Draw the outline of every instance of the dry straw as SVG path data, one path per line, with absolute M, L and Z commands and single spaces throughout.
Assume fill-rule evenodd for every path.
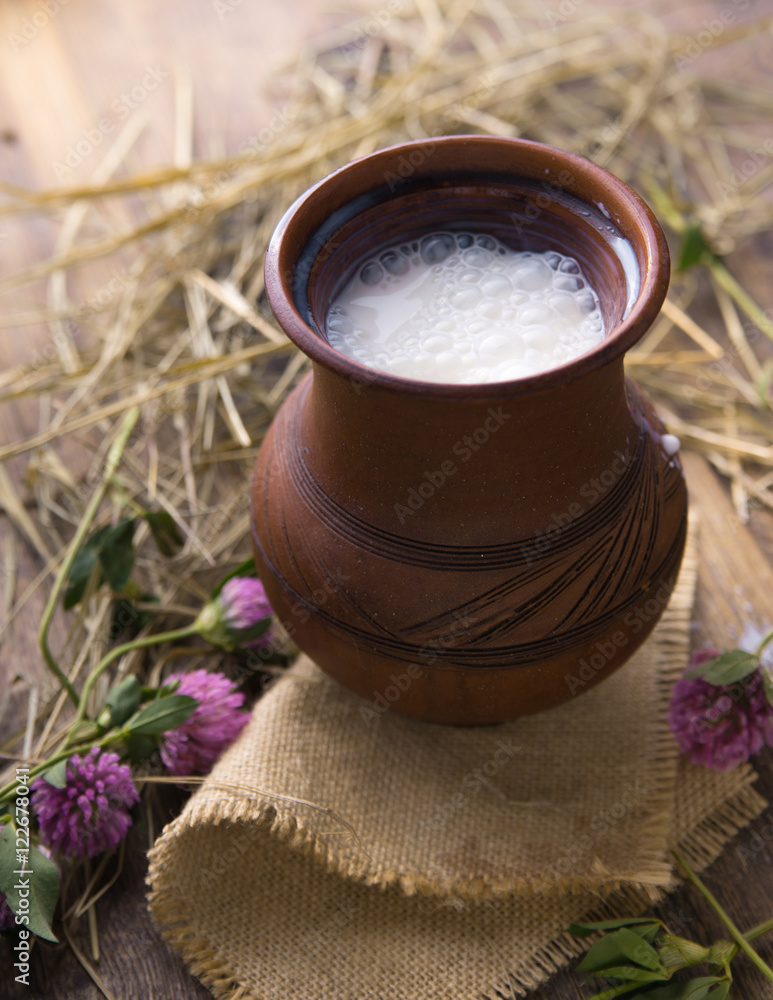
M 563 1 L 555 5 L 513 0 L 389 0 L 306 49 L 276 79 L 276 116 L 234 155 L 211 163 L 192 160 L 191 86 L 178 81 L 178 117 L 172 165 L 132 174 L 128 166 L 144 121 L 130 118 L 87 185 L 35 193 L 0 181 L 0 215 L 50 219 L 58 227 L 54 254 L 0 281 L 1 328 L 46 327 L 50 338 L 27 364 L 0 374 L 0 403 L 38 406 L 38 433 L 0 446 L 0 461 L 23 455 L 28 471 L 25 498 L 0 464 L 0 505 L 41 559 L 41 572 L 22 592 L 16 587 L 16 541 L 6 544 L 2 610 L 6 631 L 37 588 L 49 588 L 104 471 L 105 458 L 128 411 L 137 405 L 141 415 L 93 524 L 102 525 L 134 503 L 171 513 L 187 543 L 172 561 L 160 558 L 142 526 L 137 533 L 137 580 L 161 601 L 149 629 L 172 627 L 206 598 L 213 576 L 248 555 L 246 485 L 256 451 L 285 394 L 303 373 L 307 363 L 278 329 L 264 301 L 263 261 L 266 244 L 282 212 L 306 186 L 352 158 L 398 141 L 466 131 L 526 137 L 585 155 L 620 176 L 647 197 L 666 226 L 677 258 L 683 238 L 699 226 L 708 248 L 697 267 L 675 277 L 662 316 L 629 359 L 629 369 L 657 401 L 671 429 L 731 479 L 738 516 L 747 520 L 750 501 L 773 507 L 773 455 L 769 399 L 773 322 L 732 274 L 742 273 L 754 238 L 773 222 L 773 98 L 768 90 L 725 82 L 717 71 L 727 50 L 742 64 L 771 26 L 771 19 L 743 22 L 741 6 L 715 30 L 677 36 L 644 12 Z M 101 656 L 110 622 L 110 598 L 98 595 L 66 620 L 58 661 L 76 688 Z M 0 747 L 0 754 L 13 759 L 27 746 L 33 759 L 55 752 L 65 731 L 66 693 L 44 689 L 31 697 L 29 720 Z M 117 665 L 116 674 L 147 671 L 156 679 L 163 665 L 135 651 Z M 85 276 L 94 291 L 73 302 L 72 290 Z M 73 455 L 92 455 L 88 468 L 74 473 Z M 94 710 L 106 692 L 107 679 L 94 693 Z
M 773 210 L 768 188 L 773 176 L 773 99 L 768 92 L 697 75 L 707 60 L 721 58 L 723 46 L 753 48 L 771 20 L 717 22 L 722 28 L 685 37 L 669 34 L 658 20 L 639 11 L 603 11 L 567 0 L 556 7 L 500 0 L 394 0 L 305 49 L 277 84 L 277 115 L 228 159 L 201 163 L 191 160 L 190 87 L 178 85 L 179 122 L 172 166 L 131 175 L 125 166 L 144 123 L 132 118 L 98 167 L 92 185 L 34 193 L 2 181 L 1 215 L 47 216 L 59 226 L 54 255 L 2 280 L 5 328 L 46 323 L 51 339 L 29 363 L 0 375 L 0 402 L 38 401 L 39 432 L 0 447 L 0 459 L 26 456 L 31 496 L 24 498 L 0 465 L 0 503 L 45 566 L 25 592 L 16 593 L 13 544 L 6 551 L 5 627 L 53 572 L 104 469 L 105 456 L 126 411 L 138 405 L 142 415 L 96 523 L 103 523 L 132 501 L 170 511 L 187 541 L 183 553 L 170 563 L 160 559 L 140 529 L 140 575 L 171 615 L 204 599 L 213 566 L 226 567 L 245 554 L 247 477 L 259 443 L 281 401 L 307 365 L 270 317 L 263 295 L 263 259 L 267 241 L 282 211 L 308 184 L 351 158 L 396 141 L 454 132 L 485 132 L 538 139 L 583 154 L 612 170 L 647 196 L 669 229 L 676 256 L 684 233 L 698 223 L 714 256 L 674 280 L 662 317 L 628 360 L 631 372 L 656 399 L 671 428 L 731 478 L 738 514 L 746 520 L 749 500 L 773 507 L 773 454 L 769 400 L 771 320 L 731 274 L 747 260 L 750 238 L 770 228 Z M 106 601 L 98 601 L 72 621 L 62 661 L 75 681 L 94 657 L 106 627 Z M 93 275 L 113 274 L 106 285 L 77 304 L 67 292 L 88 262 Z M 73 441 L 94 456 L 83 482 L 70 471 Z M 43 283 L 47 306 L 18 308 L 20 300 L 32 300 Z M 56 732 L 49 719 L 38 752 L 50 746 Z

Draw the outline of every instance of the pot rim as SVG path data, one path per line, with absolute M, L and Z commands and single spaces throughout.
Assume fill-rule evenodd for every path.
M 355 387 L 372 386 L 403 395 L 460 400 L 484 400 L 525 396 L 559 387 L 602 368 L 621 357 L 642 337 L 657 317 L 667 292 L 670 274 L 670 257 L 665 235 L 647 203 L 623 181 L 586 158 L 533 140 L 474 135 L 456 135 L 436 137 L 392 145 L 347 163 L 316 183 L 300 196 L 283 215 L 272 236 L 266 253 L 265 282 L 268 301 L 277 320 L 291 341 L 315 363 L 350 381 Z M 336 208 L 346 205 L 347 178 L 375 167 L 384 177 L 400 158 L 418 147 L 425 151 L 428 147 L 464 150 L 468 159 L 471 146 L 480 151 L 481 175 L 492 172 L 485 167 L 485 156 L 493 147 L 513 149 L 513 175 L 534 181 L 539 175 L 533 172 L 517 172 L 518 151 L 541 157 L 540 166 L 549 177 L 566 171 L 595 191 L 603 192 L 605 206 L 612 205 L 614 222 L 635 250 L 640 273 L 640 290 L 628 314 L 593 349 L 566 363 L 531 376 L 508 381 L 484 383 L 442 383 L 400 377 L 372 368 L 336 350 L 306 322 L 296 305 L 292 283 L 286 276 L 293 275 L 306 241 L 302 228 L 309 203 L 327 194 L 336 197 Z M 573 197 L 598 211 L 598 203 L 578 193 L 568 183 L 566 189 Z M 429 170 L 420 176 L 446 177 L 445 172 Z

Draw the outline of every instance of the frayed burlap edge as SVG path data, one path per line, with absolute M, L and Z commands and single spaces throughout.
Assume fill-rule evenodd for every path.
M 297 815 L 281 815 L 295 800 L 265 792 L 261 803 L 254 788 L 249 796 L 233 797 L 234 789 L 219 785 L 233 796 L 222 800 L 213 812 L 211 805 L 199 812 L 195 796 L 149 853 L 148 896 L 150 912 L 168 943 L 183 956 L 193 972 L 219 1000 L 258 1000 L 252 992 L 222 968 L 222 958 L 190 923 L 182 898 L 158 889 L 170 851 L 178 849 L 186 831 L 203 820 L 216 825 L 248 821 L 252 841 L 271 836 L 280 838 L 289 849 L 311 854 L 328 870 L 382 889 L 396 883 L 409 893 L 437 891 L 438 885 L 422 886 L 420 880 L 407 880 L 398 873 L 375 873 L 366 869 L 342 871 L 328 844 L 301 826 Z M 667 759 L 673 755 L 673 742 L 665 723 L 665 707 L 672 685 L 684 668 L 695 578 L 695 548 L 688 544 L 685 568 L 659 635 L 663 659 L 658 683 L 663 697 L 662 725 L 656 735 L 656 757 L 659 761 L 657 782 L 661 798 L 669 789 L 673 800 L 676 763 L 671 768 Z M 710 865 L 733 836 L 766 809 L 766 802 L 751 786 L 757 775 L 747 765 L 736 773 L 738 785 L 725 800 L 682 836 L 670 836 L 690 863 L 698 872 Z M 523 996 L 584 951 L 587 944 L 563 932 L 537 949 L 526 962 L 508 973 L 507 982 L 491 983 L 484 995 L 494 997 L 509 989 L 512 996 Z M 578 900 L 578 919 L 601 919 L 639 913 L 663 899 L 676 880 L 671 878 L 666 886 L 660 878 L 660 884 L 636 883 L 593 885 L 599 903 L 589 909 Z M 588 886 L 564 885 L 564 892 L 588 892 Z M 663 811 L 675 832 L 679 828 L 671 809 Z M 660 842 L 657 860 L 667 865 Z M 688 780 L 700 779 L 701 772 L 696 769 Z M 678 814 L 679 790 L 677 783 L 676 794 Z M 305 801 L 303 806 L 321 808 Z M 321 810 L 336 819 L 329 809 Z
M 261 1000 L 247 988 L 225 972 L 220 957 L 207 939 L 202 937 L 188 919 L 188 911 L 180 896 L 174 896 L 157 888 L 170 853 L 179 848 L 186 829 L 196 825 L 195 813 L 178 817 L 167 829 L 166 834 L 149 853 L 148 894 L 149 911 L 168 944 L 183 956 L 191 971 L 219 1000 Z M 751 786 L 757 775 L 751 768 L 744 768 L 741 786 L 682 840 L 677 846 L 696 871 L 701 871 L 713 862 L 731 838 L 763 812 L 768 804 Z M 565 932 L 542 945 L 521 968 L 510 970 L 507 983 L 496 982 L 483 989 L 483 995 L 492 999 L 507 986 L 513 996 L 521 996 L 538 986 L 587 948 L 587 943 Z M 578 912 L 576 920 L 592 920 L 639 914 L 665 897 L 666 890 L 643 891 L 633 886 L 624 886 L 607 897 L 599 895 L 598 905 Z M 254 833 L 250 840 L 276 835 L 278 829 L 268 813 L 259 821 L 252 820 Z M 243 822 L 242 810 L 232 808 L 235 803 L 224 803 L 217 817 L 209 819 L 219 824 Z M 292 838 L 285 837 L 288 849 L 292 849 Z M 280 824 L 286 836 L 288 825 Z
M 400 870 L 375 863 L 358 841 L 356 855 L 342 853 L 332 846 L 333 840 L 306 825 L 303 815 L 308 809 L 327 816 L 343 835 L 357 841 L 356 833 L 343 817 L 324 807 L 266 789 L 242 786 L 222 779 L 223 770 L 227 773 L 227 757 L 207 781 L 205 789 L 223 793 L 219 801 L 203 800 L 200 794 L 193 797 L 183 814 L 191 822 L 218 823 L 222 821 L 269 822 L 271 834 L 284 840 L 291 849 L 310 855 L 328 871 L 381 889 L 396 885 L 407 895 L 430 894 L 446 897 L 453 896 L 475 902 L 501 895 L 612 893 L 627 886 L 637 889 L 652 903 L 660 898 L 660 890 L 672 885 L 672 870 L 664 851 L 670 839 L 678 756 L 666 717 L 672 685 L 684 669 L 689 651 L 689 627 L 697 575 L 696 528 L 693 518 L 679 579 L 666 612 L 649 642 L 655 644 L 658 659 L 657 704 L 653 709 L 649 773 L 652 785 L 648 834 L 633 870 L 627 873 L 606 871 L 600 864 L 590 873 L 556 872 L 551 876 L 469 879 L 456 874 L 446 879 L 413 870 Z

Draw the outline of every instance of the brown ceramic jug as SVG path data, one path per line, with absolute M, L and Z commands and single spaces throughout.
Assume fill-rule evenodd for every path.
M 649 401 L 624 375 L 623 356 L 651 327 L 667 291 L 670 261 L 663 233 L 647 207 L 623 182 L 583 158 L 535 142 L 456 135 L 384 149 L 339 169 L 303 195 L 285 215 L 271 241 L 266 262 L 266 287 L 271 306 L 284 331 L 313 362 L 313 371 L 288 397 L 264 442 L 255 471 L 251 501 L 255 558 L 273 607 L 296 641 L 325 671 L 361 696 L 366 721 L 388 708 L 427 720 L 463 724 L 499 722 L 549 708 L 589 689 L 623 664 L 650 633 L 668 601 L 679 567 L 686 533 L 686 492 L 681 467 Z M 326 309 L 359 265 L 380 247 L 454 228 L 491 234 L 515 250 L 557 250 L 575 258 L 600 298 L 607 336 L 596 348 L 563 366 L 515 381 L 477 385 L 430 383 L 393 376 L 362 365 L 332 348 L 323 334 Z

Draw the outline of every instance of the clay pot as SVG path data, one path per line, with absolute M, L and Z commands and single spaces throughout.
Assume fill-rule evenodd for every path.
M 586 691 L 624 663 L 652 630 L 667 602 L 679 568 L 686 533 L 686 492 L 680 464 L 661 443 L 662 425 L 644 394 L 624 377 L 623 356 L 651 327 L 667 291 L 670 259 L 662 232 L 646 205 L 624 183 L 585 159 L 540 144 L 500 138 L 455 136 L 392 147 L 348 164 L 308 191 L 287 212 L 272 238 L 266 262 L 266 289 L 281 328 L 312 361 L 313 372 L 289 395 L 264 442 L 255 469 L 252 498 L 253 550 L 271 602 L 299 646 L 327 672 L 363 697 L 363 718 L 372 718 L 388 708 L 430 721 L 464 724 L 498 722 L 546 709 Z M 327 307 L 359 264 L 379 247 L 454 228 L 490 233 L 514 249 L 557 250 L 575 256 L 600 298 L 608 335 L 598 347 L 568 364 L 523 380 L 482 385 L 424 383 L 392 376 L 364 366 L 331 348 L 322 331 Z

